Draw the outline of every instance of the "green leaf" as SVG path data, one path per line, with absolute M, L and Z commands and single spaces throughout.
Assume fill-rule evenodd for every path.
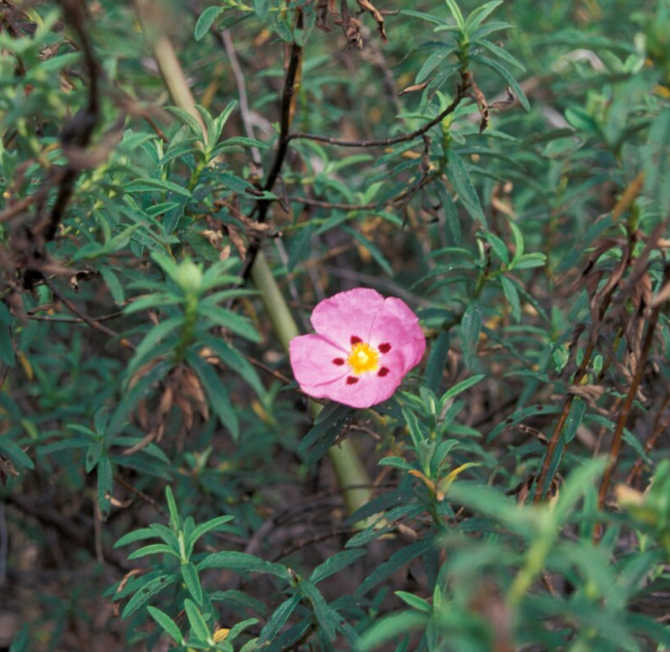
M 486 377 L 483 373 L 479 375 L 476 375 L 464 380 L 450 388 L 440 399 L 440 406 L 444 405 L 447 401 L 451 400 L 461 393 L 465 391 Z
M 97 465 L 102 454 L 103 450 L 103 443 L 100 439 L 91 443 L 87 450 L 86 457 L 85 467 L 86 473 L 90 473 Z
M 582 399 L 578 397 L 575 397 L 570 408 L 563 433 L 566 444 L 570 442 L 574 437 L 586 414 L 587 408 L 587 403 Z
M 197 569 L 193 563 L 189 562 L 189 563 L 181 565 L 181 573 L 188 591 L 198 605 L 203 605 L 203 591 L 200 582 Z
M 259 397 L 264 397 L 266 393 L 263 385 L 257 373 L 253 367 L 241 353 L 222 339 L 213 337 L 210 335 L 202 335 L 199 340 L 206 346 L 210 348 L 213 352 L 229 369 L 237 374 L 245 380 L 254 390 Z
M 490 244 L 494 252 L 497 256 L 505 265 L 509 264 L 509 253 L 506 245 L 499 237 L 492 233 L 487 232 L 484 233 L 484 237 Z
M 165 489 L 166 501 L 168 505 L 168 509 L 170 517 L 170 526 L 173 531 L 177 531 L 181 525 L 181 519 L 173 493 L 171 488 L 168 484 Z
M 494 0 L 480 6 L 469 14 L 464 26 L 464 30 L 469 37 L 474 30 L 478 29 L 482 22 L 498 7 L 503 4 L 503 0 Z
M 108 266 L 102 265 L 98 268 L 111 294 L 114 301 L 117 305 L 122 305 L 125 300 L 125 295 L 123 286 L 115 275 Z
M 323 456 L 335 441 L 345 423 L 352 415 L 354 409 L 339 403 L 331 402 L 322 410 L 315 420 L 314 425 L 303 439 L 298 447 L 299 453 L 308 454 L 308 463 L 314 463 Z
M 445 368 L 450 342 L 450 335 L 448 331 L 442 330 L 431 346 L 424 376 L 424 380 L 423 384 L 434 391 L 438 390 Z
M 395 591 L 395 594 L 407 604 L 417 610 L 428 614 L 432 613 L 432 606 L 428 601 L 413 594 L 403 591 Z
M 204 137 L 201 125 L 195 117 L 188 112 L 178 107 L 164 107 L 165 110 L 174 115 L 185 125 L 189 127 L 193 134 L 197 137 L 199 141 L 203 142 Z
M 468 212 L 474 219 L 479 221 L 485 226 L 487 225 L 486 218 L 483 212 L 478 195 L 473 185 L 468 172 L 463 162 L 458 154 L 452 150 L 447 151 L 448 165 L 447 174 L 454 187 L 462 203 Z
M 270 8 L 270 4 L 269 0 L 253 0 L 253 5 L 256 16 L 259 20 L 264 21 L 266 20 Z
M 411 543 L 398 551 L 391 556 L 388 561 L 382 563 L 365 579 L 357 590 L 356 595 L 361 596 L 375 586 L 389 577 L 402 568 L 415 558 L 427 552 L 434 544 L 433 539 L 429 537 L 428 538 Z
M 234 333 L 252 342 L 260 342 L 261 338 L 249 319 L 225 308 L 210 305 L 203 301 L 199 307 L 198 311 L 200 315 L 206 317 L 217 325 L 227 328 Z
M 482 47 L 489 51 L 491 54 L 517 68 L 522 72 L 525 72 L 525 67 L 514 57 L 501 47 L 487 40 L 477 40 L 470 44 Z
M 9 367 L 13 367 L 15 363 L 15 356 L 11 336 L 11 332 L 9 326 L 4 323 L 0 323 L 0 361 Z
M 111 497 L 113 489 L 113 474 L 111 461 L 107 454 L 103 454 L 97 464 L 97 495 L 98 505 L 103 518 L 106 518 L 111 508 Z
M 109 426 L 106 433 L 108 437 L 112 438 L 122 430 L 126 423 L 128 417 L 131 412 L 141 400 L 147 397 L 153 389 L 154 385 L 162 380 L 171 368 L 171 362 L 165 361 L 157 364 L 138 380 L 129 391 L 125 393 L 123 398 L 111 418 Z
M 489 443 L 504 431 L 514 427 L 529 417 L 537 415 L 548 415 L 560 413 L 561 408 L 557 406 L 537 404 L 526 407 L 520 408 L 511 415 L 499 423 L 495 427 L 488 436 L 486 442 Z
M 238 572 L 249 572 L 270 574 L 283 579 L 289 579 L 290 576 L 287 568 L 280 564 L 268 562 L 248 553 L 233 551 L 226 551 L 208 555 L 206 558 L 197 564 L 198 571 L 210 568 L 224 568 Z
M 184 645 L 184 638 L 175 622 L 164 612 L 159 609 L 148 605 L 147 610 L 152 618 L 158 623 L 167 635 L 180 645 Z
M 459 29 L 463 30 L 465 23 L 462 13 L 455 0 L 444 0 L 451 13 Z
M 258 644 L 259 648 L 269 642 L 274 641 L 277 636 L 284 626 L 290 616 L 299 604 L 301 599 L 301 595 L 293 595 L 279 606 L 272 615 L 262 630 L 259 637 Z
M 151 555 L 171 555 L 178 559 L 180 554 L 171 547 L 162 543 L 157 543 L 145 546 L 129 554 L 127 559 L 131 560 L 140 558 Z
M 317 619 L 328 639 L 331 640 L 335 637 L 335 626 L 339 619 L 338 615 L 327 603 L 316 587 L 309 580 L 302 580 L 298 585 L 298 587 L 308 600 Z
M 354 548 L 339 552 L 327 559 L 314 569 L 309 578 L 309 580 L 315 584 L 339 572 L 353 563 L 366 554 L 367 550 L 360 548 Z
M 184 600 L 184 606 L 191 630 L 198 639 L 211 645 L 213 642 L 210 631 L 203 616 L 195 604 L 188 598 Z
M 185 320 L 184 316 L 180 314 L 160 322 L 150 330 L 137 347 L 131 360 L 128 365 L 127 372 L 128 376 L 133 376 L 140 367 L 150 360 L 158 342 L 164 339 L 177 329 L 183 325 Z
M 160 179 L 146 178 L 135 180 L 124 186 L 124 190 L 128 193 L 149 192 L 154 192 L 158 191 L 171 192 L 189 198 L 191 197 L 191 192 L 187 189 L 175 183 Z
M 231 190 L 238 193 L 244 193 L 247 188 L 252 188 L 251 184 L 235 174 L 228 172 L 221 172 L 216 176 L 222 184 Z
M 217 415 L 221 424 L 228 429 L 235 440 L 239 437 L 239 422 L 230 399 L 228 391 L 215 369 L 192 350 L 187 353 L 186 359 L 189 365 L 196 373 L 201 381 L 209 400 L 209 405 Z
M 670 108 L 666 108 L 657 115 L 650 128 L 648 138 L 648 144 L 643 148 L 644 156 L 642 157 L 645 176 L 644 181 L 644 194 L 652 199 L 659 214 L 663 216 L 667 215 L 670 208 Z
M 194 530 L 190 538 L 191 542 L 194 543 L 204 535 L 209 532 L 224 529 L 223 526 L 233 520 L 234 516 L 224 515 L 210 520 L 197 526 Z
M 114 549 L 138 541 L 156 537 L 155 531 L 149 528 L 140 528 L 140 529 L 130 532 L 123 536 L 114 544 Z
M 460 327 L 460 334 L 462 343 L 463 357 L 466 367 L 472 368 L 477 358 L 477 350 L 482 323 L 482 310 L 477 300 L 470 303 L 462 317 Z
M 13 323 L 13 318 L 10 312 L 3 302 L 0 301 L 0 322 L 6 325 L 11 326 Z
M 514 257 L 512 263 L 513 263 L 523 256 L 524 250 L 524 240 L 523 235 L 521 231 L 517 225 L 513 222 L 509 222 L 509 225 L 512 232 L 515 248 Z
M 177 576 L 165 574 L 162 574 L 154 578 L 142 586 L 129 601 L 122 613 L 122 619 L 126 619 L 150 600 L 152 597 L 171 585 L 175 582 Z
M 418 11 L 406 9 L 402 9 L 399 13 L 402 15 L 405 15 L 420 19 L 430 23 L 435 24 L 439 26 L 445 26 L 447 25 L 446 21 L 442 19 L 431 14 L 426 13 Z
M 200 41 L 203 37 L 210 29 L 214 21 L 224 10 L 224 7 L 210 7 L 204 10 L 197 20 L 194 31 L 194 36 L 196 41 Z
M 530 107 L 528 100 L 519 84 L 509 71 L 497 62 L 482 55 L 476 54 L 471 57 L 473 60 L 483 64 L 490 68 L 500 76 L 510 87 L 524 108 L 528 111 Z
M 32 460 L 19 446 L 5 436 L 0 434 L 0 455 L 8 459 L 18 470 L 25 468 L 33 470 L 35 468 Z
M 403 417 L 408 428 L 415 450 L 419 451 L 419 448 L 424 441 L 426 441 L 426 437 L 421 428 L 418 420 L 414 412 L 408 408 L 403 407 L 402 410 Z
M 428 620 L 428 615 L 413 611 L 409 612 L 394 613 L 388 616 L 379 619 L 366 630 L 362 638 L 363 639 L 362 650 L 366 652 L 371 651 L 389 640 L 401 635 L 406 635 L 414 629 L 424 629 Z
M 510 305 L 515 321 L 519 322 L 521 317 L 521 312 L 519 296 L 514 282 L 506 276 L 501 276 L 500 279 L 505 297 Z

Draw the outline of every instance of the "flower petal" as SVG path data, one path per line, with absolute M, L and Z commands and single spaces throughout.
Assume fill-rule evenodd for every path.
M 315 331 L 346 351 L 351 350 L 351 338 L 356 337 L 365 342 L 369 341 L 371 329 L 376 314 L 384 305 L 384 298 L 377 291 L 370 289 L 359 288 L 339 293 L 330 298 L 320 302 L 315 308 L 310 319 Z
M 391 344 L 391 351 L 398 348 L 402 351 L 406 364 L 403 373 L 407 372 L 419 364 L 424 354 L 426 346 L 425 338 L 418 322 L 418 318 L 408 306 L 401 300 L 390 296 L 385 300 L 381 309 L 377 314 L 371 329 L 370 344 L 382 350 L 385 344 Z
M 406 361 L 399 349 L 384 356 L 383 365 L 377 372 L 366 373 L 359 376 L 353 376 L 350 371 L 344 377 L 313 386 L 301 386 L 303 391 L 314 398 L 325 398 L 336 401 L 355 408 L 367 408 L 382 402 L 391 397 L 402 381 L 405 374 Z
M 342 351 L 322 336 L 312 334 L 295 337 L 290 343 L 290 360 L 294 375 L 301 387 L 306 386 L 314 387 L 340 379 L 344 382 L 350 371 L 349 367 L 346 363 Z

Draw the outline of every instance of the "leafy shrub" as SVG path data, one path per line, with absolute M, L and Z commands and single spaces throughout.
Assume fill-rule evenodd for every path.
M 315 650 L 594 651 L 668 650 L 669 466 L 667 462 L 670 265 L 667 260 L 670 207 L 670 5 L 665 1 L 514 2 L 418 1 L 409 8 L 380 1 L 264 0 L 176 3 L 61 2 L 2 3 L 0 126 L 0 363 L 0 617 L 11 623 L 0 642 L 14 652 L 31 649 Z M 320 299 L 362 285 L 401 298 L 417 312 L 428 342 L 427 354 L 391 399 L 364 411 L 306 400 L 292 378 L 286 350 Z

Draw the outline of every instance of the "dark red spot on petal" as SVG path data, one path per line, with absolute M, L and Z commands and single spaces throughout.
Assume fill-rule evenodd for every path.
M 358 378 L 353 376 L 348 376 L 346 382 L 349 385 L 353 385 L 357 383 L 359 380 Z
M 389 369 L 385 367 L 383 367 L 378 371 L 377 375 L 380 377 L 383 377 L 387 375 L 389 373 Z
M 384 354 L 388 353 L 391 349 L 392 348 L 391 344 L 387 343 L 381 343 L 378 348 L 381 353 Z
M 338 366 L 341 366 L 345 364 L 345 360 L 342 358 L 336 358 L 332 360 L 332 363 Z
M 352 335 L 350 341 L 352 345 L 355 345 L 362 342 L 362 339 L 359 337 L 354 335 L 353 337 Z

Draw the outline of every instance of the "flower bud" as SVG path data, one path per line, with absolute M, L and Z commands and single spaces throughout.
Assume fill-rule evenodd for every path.
M 185 258 L 178 266 L 174 279 L 178 286 L 187 294 L 195 294 L 199 291 L 203 277 L 202 269 L 189 258 Z

